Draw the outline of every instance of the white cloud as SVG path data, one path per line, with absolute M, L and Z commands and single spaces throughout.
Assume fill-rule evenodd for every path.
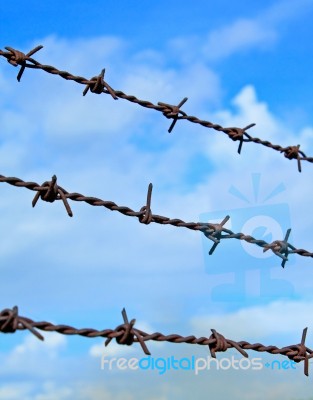
M 291 20 L 295 20 L 297 18 L 301 18 L 302 15 L 309 12 L 312 8 L 313 4 L 312 0 L 300 0 L 296 3 L 291 0 L 286 0 L 282 1 L 276 2 L 267 9 L 262 12 L 261 17 L 267 24 L 276 24 L 284 22 Z
M 309 348 L 310 339 L 313 335 L 310 331 L 313 327 L 309 316 L 312 308 L 312 301 L 277 301 L 264 306 L 257 306 L 245 308 L 229 313 L 218 315 L 206 315 L 192 318 L 191 323 L 192 329 L 199 333 L 207 332 L 211 327 L 215 329 L 226 337 L 236 340 L 247 340 L 248 336 L 252 340 L 256 340 L 260 341 L 263 338 L 284 336 L 294 337 L 295 343 L 301 341 L 302 330 L 306 327 L 309 327 L 307 344 Z
M 30 393 L 32 386 L 31 384 L 6 384 L 1 386 L 0 391 L 0 399 L 3 400 L 17 400 L 21 399 L 30 400 L 31 398 Z
M 45 340 L 41 341 L 32 334 L 27 335 L 21 344 L 18 345 L 8 353 L 2 355 L 2 360 L 0 369 L 3 373 L 15 375 L 23 374 L 43 377 L 48 376 L 53 371 L 56 366 L 53 362 L 58 363 L 60 351 L 65 348 L 67 341 L 65 337 L 57 333 L 45 333 Z
M 11 355 L 11 356 L 15 356 L 15 355 L 19 357 L 23 355 L 28 356 L 31 351 L 32 355 L 35 352 L 42 351 L 43 347 L 43 342 L 39 341 L 34 335 L 30 334 L 24 340 L 23 344 L 16 346 Z M 65 346 L 67 340 L 64 336 L 53 332 L 48 334 L 45 338 L 44 343 L 44 351 L 48 353 L 51 357 L 55 357 L 57 351 L 61 348 Z
M 51 35 L 40 39 L 32 44 L 34 47 L 40 44 L 44 46 L 34 57 L 39 60 L 49 59 L 52 66 L 58 64 L 60 70 L 70 71 L 75 75 L 89 74 L 88 78 L 98 75 L 103 68 L 107 68 L 116 61 L 121 59 L 121 56 L 125 54 L 128 45 L 126 41 L 117 37 L 107 35 L 91 38 L 76 38 L 66 39 L 55 35 Z
M 246 131 L 251 137 L 257 137 L 267 140 L 275 144 L 279 143 L 283 146 L 291 145 L 294 135 L 286 125 L 271 113 L 266 103 L 258 99 L 255 89 L 252 85 L 247 85 L 236 95 L 232 101 L 233 108 L 221 110 L 207 117 L 211 120 L 225 127 L 236 127 L 243 128 L 254 122 L 256 125 Z M 292 168 L 286 161 L 282 155 L 262 145 L 253 143 L 243 143 L 241 154 L 237 154 L 239 142 L 235 142 L 229 139 L 225 133 L 213 131 L 207 138 L 203 147 L 206 151 L 207 155 L 214 163 L 218 169 L 218 173 L 223 173 L 233 180 L 235 176 L 228 173 L 229 169 L 236 170 L 238 174 L 242 174 L 244 170 L 254 172 L 257 170 L 266 174 L 276 166 L 276 171 L 280 168 Z M 212 176 L 213 181 L 217 175 Z M 298 168 L 294 165 L 294 169 Z
M 98 358 L 104 355 L 106 357 L 126 356 L 130 354 L 135 350 L 133 346 L 124 346 L 120 345 L 115 342 L 111 342 L 108 346 L 104 346 L 104 342 L 100 344 L 96 344 L 92 345 L 89 352 L 90 356 Z
M 305 152 L 313 147 L 312 145 L 313 143 L 313 128 L 311 127 L 306 127 L 300 132 L 299 139 L 300 141 L 301 139 L 301 145 L 300 150 L 303 150 Z
M 203 49 L 203 53 L 207 59 L 211 60 L 225 58 L 241 51 L 247 50 L 258 47 L 266 48 L 273 44 L 277 39 L 277 34 L 274 28 L 263 25 L 261 21 L 250 19 L 239 19 L 230 25 L 211 32 L 210 33 Z
M 261 132 L 265 129 L 271 133 L 271 136 L 278 134 L 278 122 L 270 112 L 266 103 L 259 100 L 255 89 L 252 85 L 247 85 L 241 89 L 241 90 L 235 97 L 232 102 L 236 109 L 236 112 L 232 112 L 227 110 L 216 113 L 216 117 L 222 120 L 225 126 L 242 126 L 244 120 L 246 124 L 255 123 Z M 252 128 L 250 132 L 254 132 Z
M 118 378 L 118 382 L 116 387 L 108 382 L 100 382 L 94 379 L 87 381 L 85 379 L 77 380 L 72 380 L 65 383 L 60 383 L 51 379 L 40 382 L 34 382 L 28 381 L 24 383 L 16 382 L 12 384 L 7 384 L 1 385 L 0 392 L 0 400 L 70 400 L 74 398 L 78 400 L 133 400 L 137 399 L 162 400 L 169 399 L 165 393 L 166 389 L 162 383 L 154 386 L 153 391 L 148 388 L 142 387 L 141 390 L 135 390 L 132 384 L 133 378 L 127 379 L 121 387 L 120 382 L 120 378 Z
M 231 21 L 224 19 L 225 23 L 221 23 L 220 26 L 208 32 L 206 38 L 200 37 L 196 35 L 182 36 L 177 36 L 169 42 L 169 48 L 172 56 L 184 63 L 189 64 L 203 58 L 210 62 L 219 60 L 223 60 L 236 54 L 258 50 L 265 52 L 271 51 L 279 41 L 283 35 L 281 27 L 296 19 L 300 19 L 303 14 L 308 12 L 312 7 L 312 0 L 301 0 L 296 3 L 289 0 L 272 3 L 269 7 L 262 10 L 256 15 L 249 17 L 244 17 L 237 16 Z
M 115 380 L 111 378 L 109 382 L 73 381 L 61 385 L 56 382 L 50 381 L 43 382 L 37 390 L 33 384 L 10 384 L 2 385 L 0 392 L 0 400 L 69 400 L 74 398 L 78 400 L 145 400 L 189 399 L 192 395 L 198 397 L 207 392 L 208 380 L 210 384 L 210 392 L 217 399 L 224 399 L 226 395 L 234 399 L 250 399 L 257 400 L 265 397 L 272 400 L 282 397 L 305 400 L 309 398 L 310 388 L 309 379 L 298 374 L 292 377 L 288 374 L 289 380 L 283 380 L 276 371 L 270 371 L 270 378 L 259 373 L 249 374 L 246 370 L 242 375 L 226 373 L 222 370 L 217 374 L 210 370 L 210 376 L 204 373 L 195 377 L 191 375 L 171 376 L 170 382 L 166 383 L 158 376 L 154 379 L 148 376 L 144 377 L 148 387 L 144 387 L 142 379 L 139 387 L 133 384 L 135 377 L 124 378 L 122 386 L 120 376 Z M 242 387 L 246 388 L 243 393 Z M 227 385 L 224 384 L 227 378 Z

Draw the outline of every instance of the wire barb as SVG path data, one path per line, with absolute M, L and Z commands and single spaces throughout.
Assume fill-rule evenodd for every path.
M 116 336 L 116 341 L 118 344 L 131 345 L 134 343 L 135 338 L 137 339 L 146 355 L 151 355 L 145 343 L 144 342 L 143 338 L 138 330 L 134 328 L 135 321 L 137 320 L 133 319 L 129 322 L 125 308 L 123 308 L 122 313 L 124 324 L 118 326 L 114 331 L 120 335 Z M 105 342 L 105 347 L 109 344 L 114 337 L 109 337 Z
M 306 337 L 308 328 L 307 327 L 303 329 L 302 338 L 298 348 L 299 349 L 299 353 L 298 356 L 300 356 L 305 357 L 304 362 L 304 374 L 307 376 L 309 376 L 309 360 L 306 347 L 305 344 Z M 295 358 L 294 359 L 296 362 Z M 299 361 L 301 361 L 300 359 Z
M 265 252 L 269 250 L 272 250 L 274 254 L 278 256 L 283 259 L 281 265 L 284 269 L 285 265 L 285 264 L 288 260 L 289 248 L 292 250 L 295 250 L 295 247 L 288 243 L 288 239 L 291 232 L 291 229 L 289 228 L 286 233 L 284 240 L 276 240 L 273 242 L 269 244 L 264 245 L 263 248 L 263 252 Z
M 224 352 L 228 350 L 228 348 L 234 347 L 242 355 L 247 358 L 248 358 L 248 354 L 235 342 L 231 340 L 227 339 L 222 335 L 218 333 L 215 329 L 211 329 L 212 334 L 211 335 L 209 339 L 215 339 L 215 342 L 211 342 L 209 345 L 210 355 L 211 353 L 212 358 L 216 358 L 216 352 Z
M 118 100 L 118 97 L 116 96 L 114 91 L 104 80 L 105 69 L 102 69 L 101 73 L 97 76 L 93 77 L 86 86 L 86 87 L 83 92 L 83 96 L 85 96 L 89 90 L 93 93 L 102 94 L 105 88 L 106 88 L 108 92 L 112 96 L 114 100 Z
M 25 63 L 30 59 L 30 57 L 38 51 L 44 47 L 41 44 L 30 51 L 26 54 L 20 51 L 8 46 L 4 48 L 7 50 L 11 53 L 8 57 L 7 60 L 10 64 L 16 67 L 16 66 L 21 65 L 21 67 L 17 76 L 18 83 L 20 80 L 24 72 L 26 67 L 29 66 Z
M 66 210 L 69 216 L 72 217 L 73 215 L 72 211 L 65 196 L 66 191 L 61 187 L 57 185 L 57 179 L 56 175 L 53 175 L 51 181 L 46 181 L 41 185 L 39 190 L 37 192 L 32 202 L 32 207 L 35 207 L 36 204 L 39 198 L 40 198 L 44 201 L 52 203 L 56 200 L 62 200 Z
M 256 125 L 255 123 L 252 123 L 250 124 L 244 128 L 238 128 L 232 127 L 234 128 L 229 128 L 229 132 L 227 133 L 230 139 L 234 141 L 235 141 L 239 140 L 239 144 L 237 152 L 240 154 L 244 140 L 244 136 L 246 136 L 250 138 L 250 134 L 249 136 L 245 131 Z
M 153 218 L 152 215 L 153 215 L 150 206 L 151 206 L 151 202 L 152 190 L 153 186 L 151 182 L 148 187 L 146 205 L 141 208 L 140 211 L 143 214 L 138 217 L 140 223 L 149 224 L 150 224 Z
M 208 238 L 214 242 L 213 246 L 212 247 L 209 252 L 209 256 L 213 254 L 217 246 L 220 242 L 220 240 L 225 238 L 234 233 L 230 230 L 223 227 L 230 218 L 228 214 L 223 220 L 221 223 L 210 223 L 206 225 L 209 227 L 209 230 L 203 232 L 207 238 Z M 224 232 L 228 234 L 226 235 L 222 235 Z
M 162 112 L 165 117 L 169 119 L 173 117 L 173 120 L 168 130 L 169 133 L 171 133 L 178 119 L 182 118 L 178 115 L 180 114 L 183 116 L 187 116 L 187 114 L 181 110 L 180 111 L 180 107 L 184 104 L 185 104 L 188 99 L 186 96 L 177 106 L 161 102 L 158 102 L 158 105 L 164 107 L 163 111 Z
M 12 310 L 10 309 L 5 309 L 1 311 L 0 316 L 0 332 L 5 333 L 15 333 L 17 329 L 27 329 L 39 339 L 43 341 L 44 337 L 37 331 L 33 327 L 31 324 L 32 321 L 29 322 L 26 318 L 20 317 L 18 314 L 18 307 L 14 306 Z
M 297 159 L 298 167 L 298 171 L 301 172 L 301 160 L 300 153 L 305 159 L 306 155 L 301 151 L 300 150 L 300 145 L 296 145 L 298 146 L 290 146 L 280 151 L 283 152 L 285 157 L 291 160 L 292 159 Z

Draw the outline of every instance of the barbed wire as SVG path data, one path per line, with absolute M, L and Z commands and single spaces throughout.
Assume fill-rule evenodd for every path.
M 115 338 L 117 343 L 121 345 L 131 345 L 139 342 L 144 353 L 150 355 L 146 342 L 150 340 L 163 342 L 196 344 L 208 346 L 211 356 L 216 359 L 216 352 L 224 352 L 231 348 L 235 348 L 243 357 L 248 357 L 246 350 L 251 350 L 273 354 L 281 354 L 298 363 L 304 360 L 304 375 L 309 376 L 309 359 L 313 358 L 313 351 L 305 345 L 307 327 L 303 330 L 301 343 L 280 348 L 273 346 L 265 346 L 259 343 L 252 344 L 245 341 L 237 342 L 226 338 L 215 330 L 211 329 L 212 334 L 208 337 L 183 336 L 176 334 L 165 335 L 158 332 L 150 334 L 134 327 L 136 319 L 129 321 L 125 309 L 121 310 L 124 323 L 113 329 L 98 330 L 89 328 L 78 329 L 67 325 L 55 325 L 47 321 L 36 322 L 30 319 L 19 315 L 17 305 L 11 309 L 5 309 L 0 312 L 0 333 L 13 333 L 19 330 L 28 330 L 41 340 L 45 338 L 37 331 L 56 332 L 66 335 L 78 335 L 91 338 L 96 337 L 106 338 L 105 347 Z M 118 205 L 111 201 L 107 201 L 94 197 L 85 196 L 79 193 L 70 193 L 56 183 L 58 178 L 54 175 L 50 181 L 46 181 L 41 185 L 34 182 L 27 182 L 15 177 L 6 177 L 0 174 L 0 182 L 4 182 L 17 187 L 23 187 L 36 192 L 32 204 L 34 208 L 39 199 L 52 203 L 56 200 L 62 200 L 69 217 L 73 216 L 68 200 L 85 202 L 93 206 L 102 206 L 112 211 L 117 211 L 127 216 L 137 217 L 140 223 L 148 224 L 152 222 L 160 224 L 181 227 L 201 232 L 214 243 L 208 254 L 212 255 L 220 241 L 224 239 L 239 239 L 262 247 L 264 252 L 270 250 L 282 259 L 281 267 L 285 267 L 289 254 L 295 254 L 313 258 L 313 253 L 303 249 L 297 249 L 288 242 L 291 229 L 287 230 L 284 239 L 268 243 L 243 233 L 235 233 L 224 226 L 231 217 L 227 216 L 219 223 L 185 222 L 180 219 L 173 219 L 151 213 L 152 183 L 149 184 L 146 203 L 139 211 L 135 211 L 128 207 Z M 5 52 L 0 49 L 0 53 L 12 66 L 21 66 L 17 76 L 19 82 L 26 68 L 35 69 L 40 69 L 51 74 L 57 75 L 64 79 L 73 81 L 85 85 L 84 96 L 90 91 L 99 94 L 103 93 L 109 94 L 116 100 L 120 98 L 160 112 L 168 119 L 172 120 L 168 132 L 172 131 L 178 120 L 186 120 L 220 132 L 224 132 L 231 140 L 239 142 L 238 153 L 241 153 L 243 143 L 252 142 L 271 148 L 284 154 L 289 160 L 296 159 L 299 172 L 301 172 L 301 161 L 307 161 L 313 164 L 313 157 L 307 157 L 300 149 L 300 145 L 283 147 L 261 139 L 250 136 L 246 131 L 253 127 L 254 123 L 250 124 L 243 128 L 230 127 L 226 129 L 220 125 L 188 115 L 180 108 L 189 100 L 185 97 L 177 106 L 161 102 L 156 105 L 146 100 L 142 100 L 114 89 L 104 80 L 105 69 L 98 75 L 89 79 L 66 72 L 49 65 L 43 65 L 31 57 L 44 46 L 38 46 L 26 54 L 7 46 Z
M 255 125 L 254 123 L 250 124 L 243 128 L 233 127 L 225 127 L 187 114 L 179 108 L 189 99 L 186 96 L 177 106 L 166 103 L 160 102 L 156 105 L 149 101 L 139 99 L 132 95 L 128 95 L 119 90 L 114 90 L 104 79 L 105 69 L 102 70 L 100 74 L 89 79 L 79 76 L 74 75 L 66 71 L 59 70 L 53 66 L 41 64 L 31 56 L 44 47 L 40 45 L 31 50 L 26 54 L 11 47 L 5 47 L 6 51 L 0 50 L 0 56 L 6 58 L 9 63 L 16 67 L 21 66 L 17 76 L 19 82 L 26 68 L 35 69 L 39 69 L 51 74 L 59 76 L 64 79 L 73 81 L 86 86 L 83 92 L 84 97 L 89 90 L 93 93 L 102 94 L 100 93 L 110 94 L 115 101 L 119 98 L 135 103 L 143 107 L 162 112 L 165 117 L 173 120 L 167 132 L 171 132 L 178 120 L 185 120 L 226 134 L 232 141 L 239 141 L 238 152 L 240 154 L 242 149 L 243 143 L 253 142 L 267 147 L 284 154 L 288 160 L 297 159 L 298 171 L 301 172 L 301 161 L 307 161 L 313 164 L 313 157 L 307 157 L 304 152 L 300 150 L 300 145 L 294 145 L 283 147 L 262 139 L 250 136 L 246 131 Z
M 89 328 L 78 329 L 67 325 L 55 325 L 49 322 L 44 321 L 36 322 L 28 318 L 18 315 L 18 306 L 14 306 L 13 309 L 5 309 L 0 312 L 0 332 L 5 333 L 14 333 L 18 330 L 28 330 L 40 340 L 44 341 L 44 337 L 37 331 L 37 329 L 47 332 L 55 332 L 65 335 L 77 335 L 92 338 L 99 337 L 106 338 L 105 345 L 107 347 L 114 337 L 116 341 L 119 345 L 133 345 L 133 343 L 139 343 L 143 351 L 147 355 L 152 355 L 144 342 L 151 341 L 195 344 L 204 346 L 208 346 L 211 356 L 216 359 L 216 352 L 224 352 L 231 348 L 235 349 L 244 357 L 249 358 L 248 353 L 244 350 L 251 350 L 259 352 L 266 352 L 272 354 L 279 354 L 285 356 L 297 363 L 304 361 L 304 375 L 309 376 L 309 359 L 313 357 L 313 352 L 310 348 L 306 347 L 305 342 L 308 328 L 303 329 L 302 338 L 300 344 L 291 345 L 280 348 L 272 345 L 268 346 L 258 343 L 251 343 L 244 341 L 239 342 L 225 338 L 222 334 L 218 333 L 215 329 L 211 329 L 212 334 L 208 337 L 183 336 L 176 334 L 165 335 L 159 332 L 150 334 L 134 327 L 137 319 L 133 319 L 129 322 L 125 308 L 122 311 L 124 323 L 118 326 L 114 329 L 108 329 L 100 330 Z
M 62 200 L 67 212 L 71 218 L 73 213 L 67 200 L 84 202 L 92 206 L 102 206 L 112 211 L 117 211 L 127 216 L 137 217 L 140 223 L 149 224 L 152 222 L 165 225 L 171 225 L 177 227 L 182 227 L 196 231 L 200 231 L 209 239 L 214 243 L 209 253 L 211 256 L 222 239 L 239 239 L 256 245 L 263 248 L 263 252 L 270 250 L 282 259 L 281 265 L 284 269 L 285 264 L 288 260 L 288 254 L 296 254 L 307 257 L 313 258 L 313 253 L 303 249 L 297 249 L 287 241 L 292 229 L 288 229 L 284 239 L 282 240 L 276 240 L 271 243 L 264 241 L 242 233 L 235 233 L 224 226 L 231 216 L 226 216 L 220 223 L 186 222 L 178 218 L 172 219 L 168 217 L 154 214 L 151 212 L 152 183 L 149 184 L 148 189 L 146 203 L 139 211 L 135 211 L 126 206 L 118 206 L 115 202 L 103 200 L 95 197 L 86 196 L 76 192 L 70 193 L 57 184 L 57 178 L 55 174 L 50 181 L 46 181 L 41 185 L 35 182 L 27 182 L 15 177 L 6 177 L 0 174 L 0 182 L 7 183 L 16 187 L 24 187 L 30 190 L 37 192 L 32 202 L 34 208 L 39 198 L 44 201 L 52 203 L 56 200 Z

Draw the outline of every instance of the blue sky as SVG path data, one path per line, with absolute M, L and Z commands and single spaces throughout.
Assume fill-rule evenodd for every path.
M 207 253 L 211 245 L 197 232 L 154 224 L 146 226 L 120 214 L 79 203 L 70 203 L 75 216 L 70 219 L 62 205 L 40 202 L 32 209 L 32 193 L 2 183 L 0 201 L 2 236 L 0 243 L 1 267 L 1 309 L 18 305 L 21 314 L 36 320 L 46 320 L 78 327 L 113 328 L 122 322 L 121 311 L 124 306 L 141 330 L 208 336 L 212 327 L 231 339 L 283 346 L 300 342 L 303 327 L 309 326 L 307 345 L 312 346 L 312 325 L 309 317 L 312 307 L 312 260 L 294 255 L 282 270 L 279 258 L 232 240 L 220 244 L 211 257 Z M 313 156 L 311 25 L 313 0 L 256 3 L 199 1 L 190 7 L 177 2 L 160 1 L 152 4 L 100 1 L 39 4 L 35 1 L 0 4 L 1 49 L 10 46 L 26 52 L 38 44 L 45 46 L 35 57 L 38 61 L 90 78 L 106 68 L 106 80 L 113 88 L 156 103 L 160 101 L 176 104 L 186 96 L 190 99 L 182 108 L 186 113 L 226 126 L 243 126 L 256 122 L 250 134 L 285 146 L 299 144 L 306 155 Z M 57 175 L 59 184 L 67 190 L 101 198 L 138 210 L 144 205 L 149 182 L 153 182 L 152 213 L 190 221 L 221 219 L 220 215 L 230 215 L 229 227 L 251 229 L 263 237 L 278 239 L 291 226 L 291 241 L 297 247 L 311 250 L 311 164 L 303 162 L 303 172 L 299 174 L 295 163 L 267 148 L 250 143 L 244 144 L 241 156 L 237 155 L 237 146 L 224 135 L 180 120 L 171 134 L 167 132 L 170 122 L 158 113 L 127 102 L 93 94 L 82 97 L 83 87 L 40 71 L 26 71 L 19 84 L 16 80 L 17 71 L 2 58 L 0 62 L 1 174 L 41 183 Z M 45 334 L 44 344 L 25 331 L 0 337 L 0 399 L 150 399 L 154 400 L 207 398 L 208 386 L 216 399 L 269 398 L 310 399 L 310 378 L 304 377 L 301 364 L 295 371 L 209 371 L 195 376 L 189 371 L 173 371 L 161 376 L 155 371 L 106 371 L 99 369 L 104 340 Z M 188 345 L 148 343 L 153 357 L 207 357 L 209 349 Z M 105 351 L 107 357 L 142 357 L 140 346 L 117 346 L 113 341 Z M 261 357 L 264 363 L 274 357 L 249 351 L 249 357 Z M 218 354 L 219 358 L 237 355 L 232 351 Z

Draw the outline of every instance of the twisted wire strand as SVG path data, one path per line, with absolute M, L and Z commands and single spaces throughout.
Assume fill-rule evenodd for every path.
M 149 184 L 146 203 L 139 211 L 135 211 L 126 206 L 118 206 L 115 202 L 100 199 L 96 197 L 86 196 L 76 192 L 70 193 L 57 184 L 57 177 L 54 175 L 50 181 L 46 181 L 41 185 L 35 182 L 26 182 L 19 178 L 0 175 L 0 183 L 7 183 L 16 187 L 23 187 L 29 190 L 37 192 L 32 202 L 33 208 L 36 204 L 39 197 L 44 201 L 52 203 L 56 200 L 62 200 L 68 214 L 71 218 L 73 215 L 68 200 L 84 202 L 92 206 L 99 206 L 104 207 L 112 211 L 117 211 L 125 216 L 137 217 L 140 223 L 149 224 L 153 222 L 164 225 L 171 225 L 177 227 L 181 227 L 196 231 L 200 231 L 209 239 L 214 242 L 213 246 L 209 252 L 210 256 L 222 239 L 236 239 L 245 241 L 263 248 L 263 251 L 271 250 L 276 255 L 282 258 L 282 268 L 288 259 L 288 254 L 297 254 L 301 256 L 309 257 L 313 258 L 313 253 L 303 249 L 297 249 L 287 241 L 290 233 L 290 228 L 287 232 L 284 240 L 276 240 L 271 243 L 253 237 L 242 233 L 235 233 L 229 229 L 225 228 L 224 225 L 230 217 L 226 216 L 222 222 L 217 224 L 200 222 L 186 222 L 177 218 L 174 219 L 152 213 L 151 208 L 152 184 Z
M 160 102 L 156 104 L 146 100 L 142 100 L 133 95 L 129 95 L 119 90 L 115 90 L 104 81 L 104 77 L 105 69 L 103 69 L 99 75 L 88 79 L 84 77 L 71 74 L 70 72 L 59 70 L 54 66 L 42 64 L 30 56 L 44 47 L 40 45 L 35 48 L 26 54 L 11 47 L 5 47 L 6 51 L 0 50 L 0 56 L 4 57 L 12 65 L 21 67 L 17 77 L 19 82 L 26 68 L 33 69 L 40 69 L 50 74 L 57 75 L 66 80 L 70 80 L 86 86 L 83 95 L 89 91 L 99 94 L 103 93 L 111 95 L 116 101 L 118 98 L 123 99 L 147 108 L 162 112 L 165 117 L 173 120 L 168 131 L 171 132 L 178 120 L 185 120 L 226 134 L 232 141 L 239 141 L 238 154 L 242 149 L 243 143 L 251 142 L 262 145 L 284 154 L 288 160 L 297 159 L 298 171 L 301 172 L 301 161 L 305 161 L 313 163 L 313 157 L 307 157 L 300 149 L 300 145 L 293 145 L 285 147 L 277 144 L 273 144 L 269 141 L 250 136 L 246 131 L 255 125 L 254 123 L 244 128 L 232 127 L 225 128 L 220 125 L 188 115 L 179 108 L 188 100 L 185 98 L 177 105 L 173 105 Z
M 115 338 L 116 342 L 121 345 L 126 345 L 130 346 L 134 343 L 139 343 L 143 351 L 146 355 L 151 355 L 145 342 L 150 341 L 177 343 L 184 343 L 208 346 L 211 356 L 216 359 L 216 352 L 224 352 L 234 347 L 243 357 L 249 358 L 248 353 L 244 350 L 251 350 L 259 352 L 266 352 L 272 354 L 279 354 L 287 357 L 297 363 L 304 361 L 304 375 L 309 376 L 309 359 L 313 357 L 313 352 L 310 348 L 306 347 L 305 343 L 308 327 L 303 330 L 301 342 L 298 344 L 286 346 L 281 348 L 272 345 L 266 346 L 260 343 L 250 343 L 246 341 L 242 341 L 238 342 L 234 340 L 228 339 L 214 329 L 211 329 L 212 334 L 208 337 L 182 336 L 178 334 L 171 334 L 167 335 L 157 332 L 150 334 L 134 327 L 137 319 L 132 319 L 129 323 L 125 308 L 122 311 L 124 323 L 118 326 L 114 329 L 106 329 L 100 330 L 89 328 L 78 329 L 68 325 L 55 325 L 49 322 L 45 321 L 36 322 L 29 318 L 25 317 L 19 315 L 17 305 L 10 309 L 5 309 L 0 312 L 0 332 L 5 333 L 14 333 L 18 330 L 28 330 L 38 338 L 43 341 L 44 337 L 37 331 L 54 332 L 65 335 L 77 335 L 90 338 L 100 337 L 106 338 L 105 347 Z

